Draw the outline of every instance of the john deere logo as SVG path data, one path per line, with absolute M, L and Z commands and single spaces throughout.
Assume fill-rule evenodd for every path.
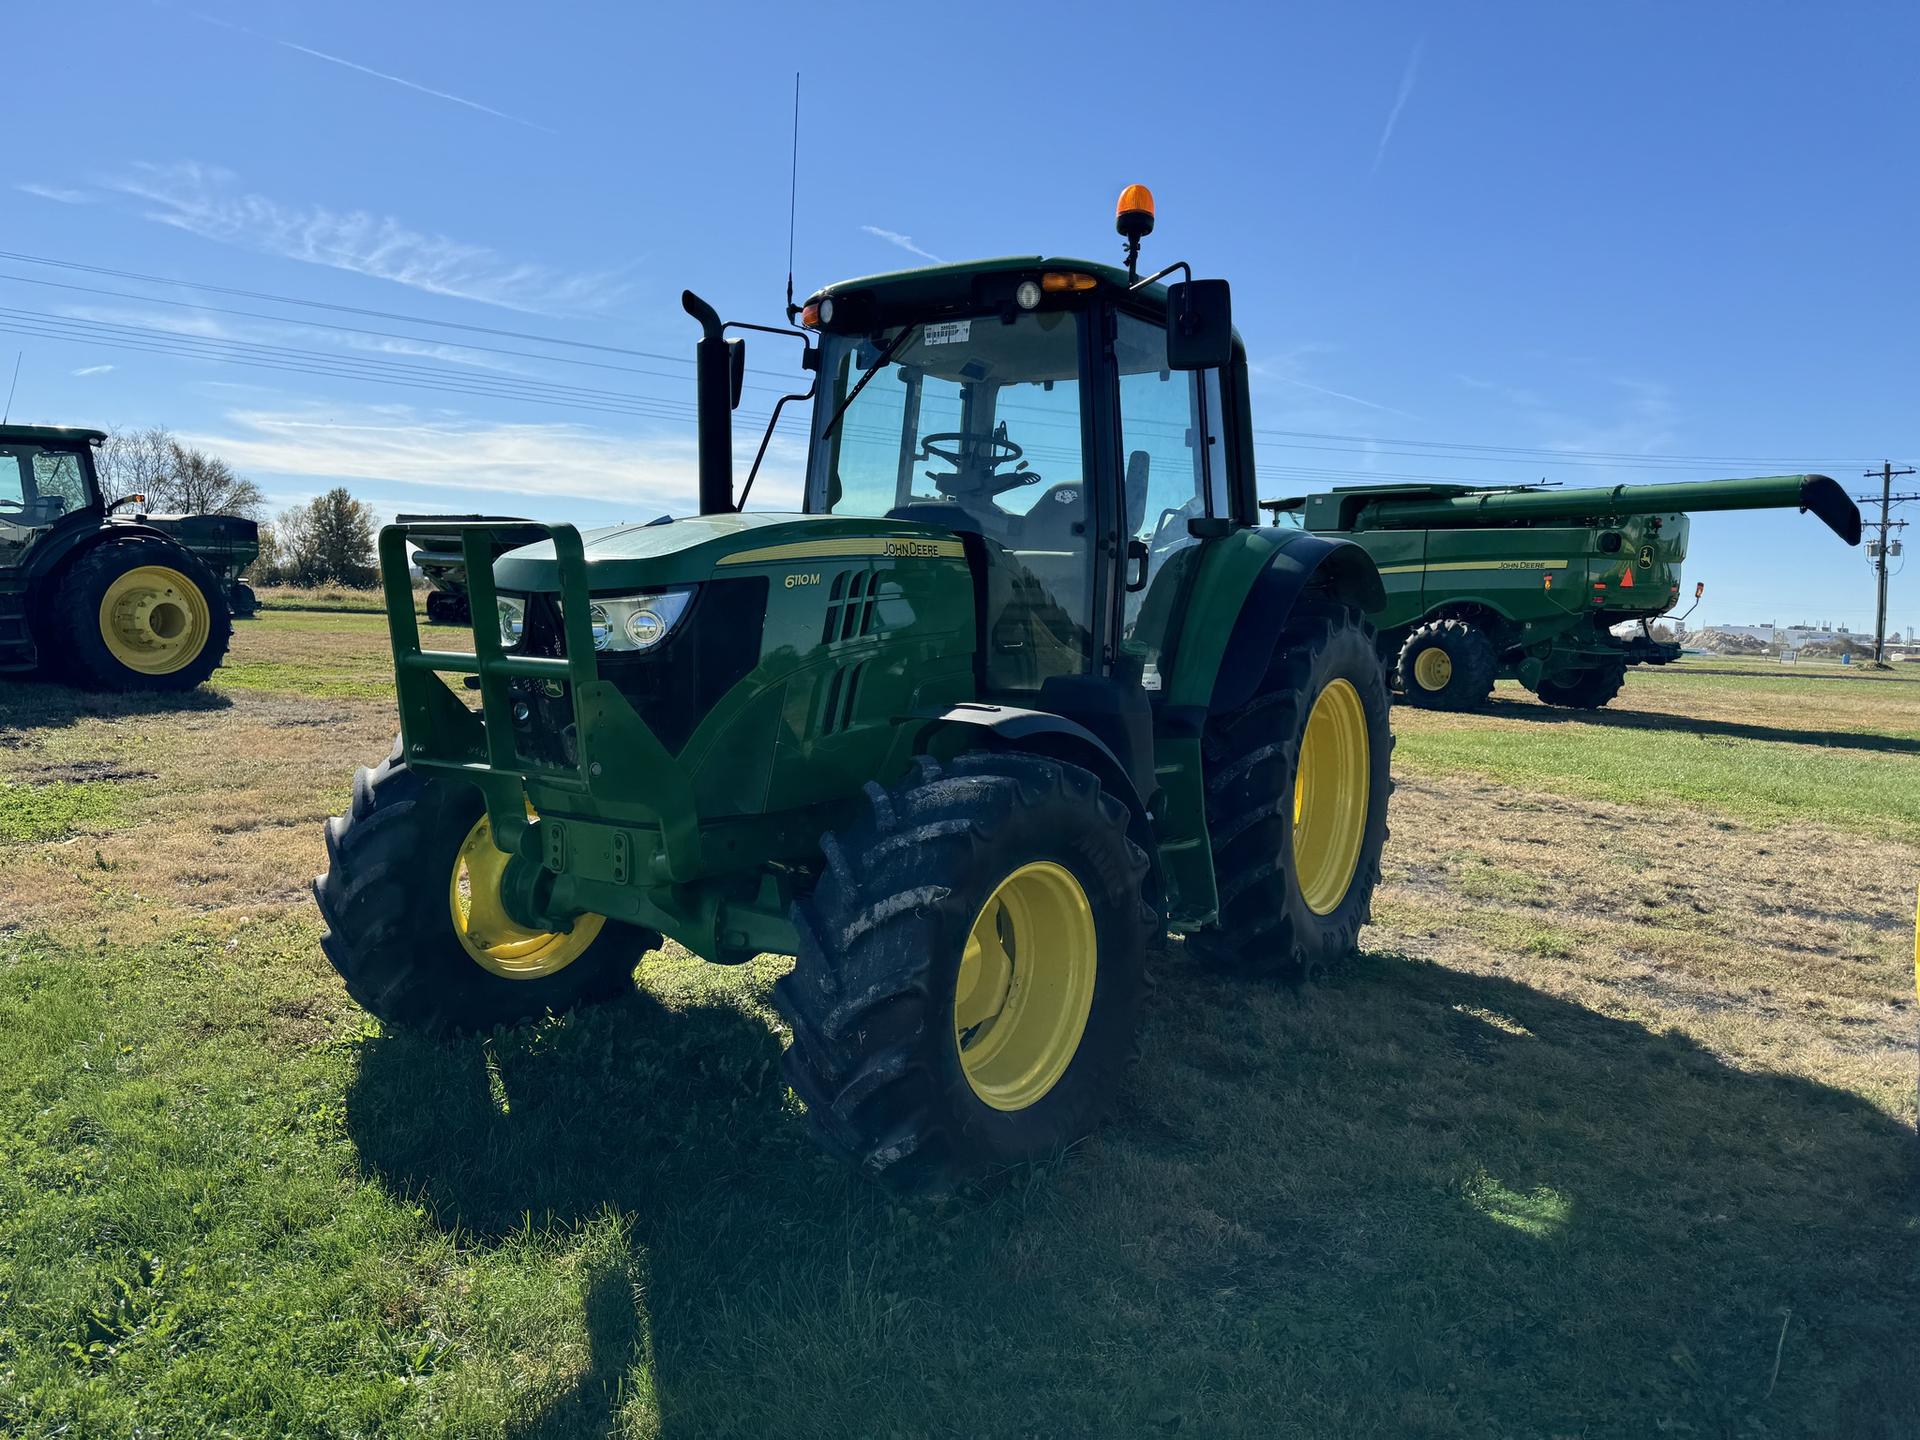
M 1652 569 L 1654 562 L 1654 548 L 1650 545 L 1643 545 L 1638 553 L 1637 562 L 1638 567 L 1642 569 Z

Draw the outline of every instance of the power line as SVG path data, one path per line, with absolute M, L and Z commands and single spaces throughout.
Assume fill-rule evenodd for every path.
M 238 309 L 0 272 L 0 280 L 179 308 L 197 312 L 261 320 L 284 326 L 429 344 L 442 343 L 474 352 L 679 380 L 681 375 L 571 356 L 547 355 L 536 352 L 485 345 L 470 341 L 438 341 L 418 335 L 302 319 L 263 312 Z M 636 355 L 672 363 L 692 365 L 691 357 L 632 352 Z M 756 374 L 778 375 L 783 372 L 754 370 Z M 752 388 L 776 392 L 778 387 L 752 386 Z
M 1581 465 L 1629 465 L 1641 468 L 1707 468 L 1731 465 L 1844 468 L 1866 462 L 1864 458 L 1689 455 L 1527 447 L 1266 428 L 1253 433 L 1284 441 L 1334 441 L 1346 445 L 1404 447 L 1408 450 L 1450 452 L 1442 458 L 1488 460 L 1503 456 Z M 107 277 L 410 324 L 685 365 L 693 364 L 689 357 L 428 317 L 167 277 L 16 252 L 0 251 L 0 259 Z M 298 323 L 290 317 L 262 315 L 164 298 L 102 290 L 95 293 L 286 323 Z M 524 352 L 500 350 L 491 352 L 571 364 L 594 363 L 557 356 L 528 355 Z M 421 338 L 337 325 L 315 326 L 396 339 Z M 1331 453 L 1355 453 L 1336 447 L 1289 444 L 1287 448 L 1325 450 Z M 0 274 L 0 278 L 51 286 L 60 282 Z M 787 372 L 754 368 L 753 373 L 779 379 L 789 378 Z M 1397 456 L 1399 452 L 1370 448 L 1362 453 Z M 465 348 L 486 351 L 491 348 L 470 343 Z M 84 292 L 90 287 L 63 286 Z

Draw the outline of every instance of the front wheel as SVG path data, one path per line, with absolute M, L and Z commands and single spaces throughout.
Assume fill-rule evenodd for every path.
M 1259 691 L 1241 710 L 1210 718 L 1204 738 L 1208 822 L 1218 893 L 1218 922 L 1189 939 L 1194 948 L 1235 971 L 1303 976 L 1321 971 L 1353 952 L 1379 878 L 1391 787 L 1388 694 L 1371 629 L 1355 609 L 1308 605 L 1290 618 Z
M 1146 952 L 1160 922 L 1146 899 L 1148 857 L 1128 839 L 1128 813 L 1085 769 L 1035 756 L 985 753 L 962 756 L 943 769 L 926 758 L 894 789 L 868 786 L 869 812 L 856 825 L 822 840 L 826 867 L 812 895 L 793 907 L 799 948 L 794 970 L 775 986 L 775 1001 L 794 1033 L 783 1067 L 823 1147 L 899 1188 L 944 1189 L 1050 1154 L 1086 1135 L 1111 1103 L 1133 1047 Z
M 508 916 L 500 900 L 500 882 L 509 857 L 495 847 L 480 792 L 463 782 L 426 778 L 405 766 L 399 746 L 376 770 L 358 770 L 348 815 L 330 818 L 325 830 L 329 869 L 313 881 L 313 893 L 328 928 L 321 945 L 355 1000 L 381 1020 L 431 1033 L 456 1033 L 508 1026 L 625 993 L 641 955 L 661 942 L 656 933 L 585 914 L 566 932 L 527 931 Z

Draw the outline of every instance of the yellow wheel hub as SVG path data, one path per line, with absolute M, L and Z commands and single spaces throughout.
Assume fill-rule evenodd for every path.
M 1097 965 L 1097 934 L 1091 907 L 1077 879 L 1060 864 L 1037 860 L 1014 869 L 990 894 L 972 925 L 962 956 L 954 1004 L 954 1026 L 962 1068 L 973 1091 L 984 1103 L 1003 1111 L 1020 1111 L 1038 1102 L 1063 1076 L 1077 1051 L 1091 1009 Z
M 184 574 L 167 566 L 138 566 L 112 580 L 101 600 L 98 618 L 100 633 L 109 652 L 124 666 L 144 674 L 161 675 L 176 672 L 194 661 L 206 646 L 213 631 L 210 605 L 198 586 Z
M 1314 913 L 1324 915 L 1336 909 L 1345 897 L 1356 872 L 1369 813 L 1370 764 L 1367 719 L 1361 699 L 1351 682 L 1338 678 L 1324 687 L 1315 701 L 1304 732 L 1296 772 L 1293 839 L 1296 874 L 1302 897 Z
M 1423 650 L 1416 658 L 1414 668 L 1414 678 L 1422 688 L 1431 691 L 1443 690 L 1450 680 L 1453 672 L 1453 666 L 1450 656 L 1441 648 L 1435 646 Z
M 453 930 L 469 956 L 491 973 L 511 980 L 540 979 L 557 973 L 578 958 L 594 941 L 605 922 L 601 914 L 580 915 L 569 933 L 539 932 L 521 927 L 508 916 L 500 898 L 500 885 L 510 857 L 494 845 L 488 818 L 483 814 L 470 830 L 457 855 L 450 880 L 449 901 Z

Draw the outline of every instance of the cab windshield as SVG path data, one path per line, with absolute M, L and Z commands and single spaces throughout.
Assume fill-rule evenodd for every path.
M 0 523 L 27 528 L 47 527 L 64 517 L 92 504 L 85 457 L 78 450 L 25 442 L 0 442 Z
M 947 524 L 957 520 L 1007 542 L 1020 538 L 1021 522 L 1047 505 L 1078 504 L 1083 480 L 1078 318 L 1070 312 L 1024 312 L 1009 322 L 997 315 L 919 324 L 868 338 L 829 336 L 823 341 L 823 387 L 809 476 L 809 509 L 815 513 L 881 517 L 912 508 L 912 518 Z
M 920 323 L 867 338 L 827 336 L 822 341 L 822 379 L 808 473 L 807 508 L 810 513 L 913 521 L 979 537 L 987 558 L 983 665 L 989 691 L 1033 691 L 1055 677 L 1086 673 L 1092 662 L 1095 515 L 1084 472 L 1080 314 L 1037 311 Z

